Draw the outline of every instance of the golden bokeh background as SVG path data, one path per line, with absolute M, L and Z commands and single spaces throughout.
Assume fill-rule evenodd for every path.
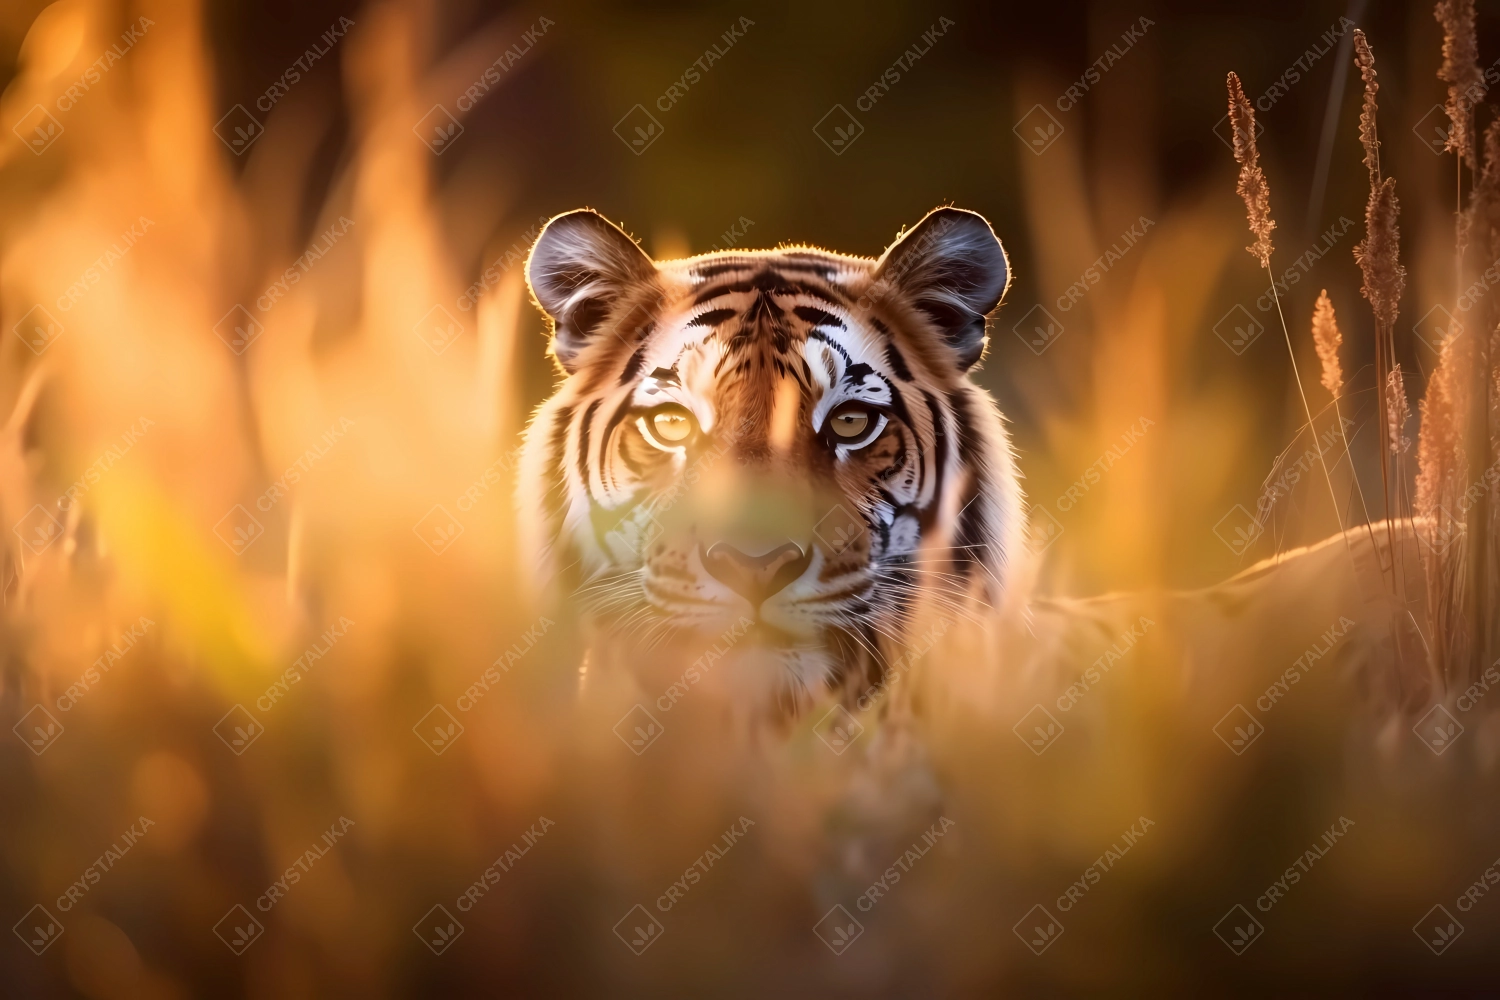
M 1039 594 L 1060 597 L 1199 588 L 1338 527 L 1326 490 L 1310 471 L 1284 489 L 1258 542 L 1236 550 L 1214 532 L 1238 504 L 1253 511 L 1280 454 L 1307 446 L 1292 370 L 1253 258 L 1221 121 L 1229 68 L 1260 98 L 1347 16 L 1365 28 L 1381 59 L 1387 171 L 1400 178 L 1408 288 L 1396 341 L 1415 396 L 1435 360 L 1419 326 L 1452 290 L 1452 160 L 1423 143 L 1423 118 L 1441 99 L 1439 29 L 1426 6 L 1052 4 L 635 5 L 584 1 L 552 7 L 396 0 L 357 5 L 13 0 L 0 9 L 0 420 L 0 508 L 6 524 L 0 715 L 18 733 L 0 748 L 0 912 L 19 929 L 0 946 L 0 993 L 22 997 L 1020 995 L 1048 992 L 1315 993 L 1492 982 L 1500 900 L 1475 899 L 1453 948 L 1434 956 L 1411 925 L 1479 880 L 1500 850 L 1494 771 L 1500 732 L 1473 712 L 1470 737 L 1441 758 L 1367 709 L 1356 670 L 1314 669 L 1254 751 L 1237 756 L 1213 732 L 1228 707 L 1255 699 L 1317 636 L 1265 628 L 1229 669 L 1157 631 L 1065 723 L 1073 737 L 1040 757 L 1012 732 L 1030 704 L 1053 697 L 1137 620 L 1106 600 L 1098 634 L 1027 671 L 996 653 L 1010 642 L 953 635 L 923 668 L 958 677 L 942 728 L 883 724 L 856 753 L 834 754 L 810 718 L 773 737 L 751 731 L 705 687 L 663 713 L 660 743 L 637 756 L 615 730 L 623 712 L 657 697 L 622 671 L 582 678 L 582 625 L 545 617 L 534 572 L 517 561 L 513 494 L 518 433 L 557 379 L 519 265 L 542 219 L 586 205 L 621 223 L 658 257 L 801 241 L 871 257 L 936 204 L 982 211 L 1006 244 L 1016 277 L 978 377 L 1011 418 L 1028 496 L 1062 527 L 1039 571 Z M 1376 477 L 1369 319 L 1351 249 L 1364 233 L 1356 82 L 1327 50 L 1261 111 L 1281 266 L 1307 263 L 1281 299 L 1310 394 L 1318 367 L 1306 329 L 1318 289 L 1328 288 L 1345 331 L 1360 475 Z M 1342 816 L 1355 824 L 1269 913 L 1252 902 Z M 855 900 L 936 823 L 944 833 L 868 912 Z M 836 903 L 855 910 L 868 936 L 836 955 L 813 930 Z M 1237 956 L 1213 931 L 1237 902 L 1265 923 L 1265 939 Z M 655 901 L 743 817 L 753 823 L 667 910 Z M 1012 929 L 1040 902 L 1067 932 L 1038 957 Z M 941 19 L 954 22 L 874 101 L 865 89 Z M 663 935 L 639 957 L 613 930 L 640 903 Z M 1214 332 L 1238 304 L 1267 327 L 1241 354 Z M 836 103 L 864 127 L 842 153 L 813 130 Z M 662 130 L 638 155 L 615 125 L 639 102 Z M 1150 828 L 1095 881 L 1079 875 L 1144 817 Z M 1039 104 L 1060 128 L 1039 154 L 1019 125 Z M 1024 335 L 1037 305 L 1062 329 L 1040 354 Z M 715 43 L 723 54 L 673 101 L 659 98 Z M 1112 45 L 1123 51 L 1065 110 L 1059 100 Z M 37 956 L 37 904 L 63 929 Z M 1481 11 L 1481 52 L 1498 52 L 1500 21 Z M 1067 915 L 1054 902 L 1080 876 L 1088 887 Z

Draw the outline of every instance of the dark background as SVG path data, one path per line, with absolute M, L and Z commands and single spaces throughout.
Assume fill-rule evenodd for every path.
M 744 217 L 748 247 L 804 242 L 872 257 L 933 206 L 950 203 L 985 213 L 1008 248 L 1015 278 L 980 376 L 1012 420 L 1032 501 L 1049 503 L 1144 414 L 1161 428 L 1139 456 L 1143 485 L 1114 497 L 1125 521 L 1089 510 L 1073 518 L 1057 556 L 1058 585 L 1077 593 L 1152 583 L 1206 585 L 1260 555 L 1325 536 L 1336 524 L 1320 496 L 1296 497 L 1275 512 L 1276 528 L 1251 552 L 1237 556 L 1215 541 L 1210 528 L 1237 502 L 1247 508 L 1302 421 L 1278 325 L 1238 357 L 1211 333 L 1220 315 L 1265 293 L 1264 275 L 1237 248 L 1245 243 L 1231 154 L 1211 129 L 1225 115 L 1224 74 L 1234 68 L 1255 100 L 1345 16 L 1365 27 L 1378 57 L 1385 169 L 1398 177 L 1409 284 L 1396 337 L 1414 404 L 1436 356 L 1411 335 L 1414 324 L 1446 295 L 1451 279 L 1452 157 L 1431 154 L 1411 129 L 1441 98 L 1439 28 L 1425 5 L 1359 4 L 745 4 L 493 6 L 444 2 L 430 7 L 430 32 L 417 43 L 436 65 L 488 25 L 508 45 L 544 15 L 556 23 L 463 120 L 465 133 L 434 165 L 433 179 L 455 265 L 475 276 L 544 217 L 579 206 L 599 208 L 659 255 L 705 252 Z M 1365 176 L 1357 134 L 1359 78 L 1333 51 L 1319 57 L 1261 119 L 1263 163 L 1272 186 L 1279 273 L 1342 219 L 1356 223 L 1282 302 L 1318 410 L 1307 324 L 1318 288 L 1330 288 L 1346 335 L 1345 371 L 1370 386 L 1372 328 L 1351 250 L 1362 234 Z M 265 7 L 212 5 L 208 18 L 220 110 L 252 102 L 339 15 L 360 21 L 359 6 L 317 3 Z M 337 50 L 307 73 L 277 113 L 313 105 L 320 131 L 305 174 L 278 192 L 297 201 L 309 236 L 350 147 Z M 1011 330 L 1036 302 L 1047 306 L 1141 215 L 1158 226 L 1066 317 L 1064 339 L 1038 358 Z M 956 23 L 861 120 L 867 129 L 844 156 L 832 155 L 811 128 L 837 102 L 848 106 L 942 15 Z M 1153 337 L 1128 320 L 1128 300 L 1151 246 L 1176 222 L 1198 242 L 1140 280 L 1172 302 Z M 658 111 L 655 99 L 741 15 L 756 23 L 668 112 Z M 1066 113 L 1053 102 L 1141 17 L 1154 21 L 1134 47 Z M 1011 128 L 1037 102 L 1063 121 L 1067 142 L 1033 159 Z M 634 157 L 611 129 L 635 102 L 650 108 L 666 131 L 643 155 Z M 1337 76 L 1346 72 L 1325 184 L 1314 191 L 1318 153 Z M 1377 477 L 1367 406 L 1351 414 L 1365 428 L 1353 451 L 1367 483 Z M 531 353 L 525 385 L 535 400 L 546 394 L 552 374 L 539 349 Z M 1141 547 L 1114 560 L 1102 555 L 1125 530 L 1142 532 Z M 1480 12 L 1481 54 L 1491 52 L 1500 17 Z M 1136 396 L 1110 404 L 1111 382 L 1136 383 Z M 1123 357 L 1149 358 L 1143 371 L 1118 365 L 1106 344 Z M 1047 261 L 1038 240 L 1048 233 L 1057 247 Z M 1036 174 L 1062 183 L 1044 191 Z
M 186 42 L 167 30 L 198 17 L 192 4 L 91 6 L 85 62 L 144 11 L 161 25 L 65 120 L 67 135 L 44 157 L 10 149 L 0 168 L 3 325 L 78 274 L 138 210 L 162 220 L 48 351 L 65 387 L 0 455 L 0 505 L 10 516 L 55 496 L 150 403 L 162 424 L 92 495 L 76 548 L 15 566 L 0 622 L 4 726 L 55 700 L 117 633 L 120 614 L 152 614 L 160 630 L 66 720 L 67 732 L 42 756 L 0 732 L 0 911 L 10 921 L 59 892 L 142 813 L 160 824 L 68 914 L 60 944 L 37 959 L 11 934 L 0 947 L 0 994 L 30 997 L 649 995 L 1346 994 L 1489 987 L 1500 903 L 1484 900 L 1445 956 L 1429 955 L 1411 927 L 1433 903 L 1453 901 L 1499 854 L 1493 790 L 1500 729 L 1476 711 L 1453 752 L 1434 756 L 1400 715 L 1371 719 L 1360 700 L 1362 677 L 1331 657 L 1239 757 L 1212 730 L 1232 704 L 1251 704 L 1317 633 L 1300 617 L 1220 656 L 1187 656 L 1158 633 L 1067 721 L 1066 741 L 1040 758 L 1009 730 L 1056 679 L 1069 684 L 1119 632 L 1102 624 L 1077 648 L 1049 649 L 1036 677 L 991 654 L 944 653 L 943 671 L 988 667 L 1002 695 L 931 737 L 932 759 L 896 776 L 899 796 L 820 743 L 811 720 L 748 755 L 703 693 L 672 714 L 660 746 L 637 759 L 611 730 L 640 693 L 626 686 L 578 699 L 579 631 L 563 623 L 467 715 L 455 700 L 530 627 L 531 572 L 514 564 L 509 472 L 464 517 L 466 533 L 450 551 L 432 553 L 411 526 L 490 469 L 555 380 L 536 313 L 523 307 L 516 350 L 486 370 L 471 312 L 461 342 L 439 358 L 410 333 L 431 302 L 449 302 L 547 215 L 589 205 L 619 222 L 657 256 L 705 252 L 745 218 L 748 247 L 803 241 L 871 257 L 937 204 L 984 212 L 1008 248 L 1015 278 L 979 376 L 1012 421 L 1029 497 L 1065 529 L 1047 556 L 1042 596 L 1202 586 L 1336 528 L 1332 505 L 1312 473 L 1278 501 L 1257 544 L 1234 552 L 1213 531 L 1236 505 L 1251 509 L 1279 454 L 1306 448 L 1300 402 L 1279 323 L 1237 356 L 1213 332 L 1222 315 L 1263 295 L 1228 148 L 1214 135 L 1232 68 L 1254 100 L 1346 14 L 1366 28 L 1380 64 L 1382 162 L 1398 178 L 1408 286 L 1395 336 L 1414 406 L 1434 359 L 1414 329 L 1435 305 L 1453 302 L 1453 165 L 1412 131 L 1441 99 L 1439 30 L 1427 5 L 1108 4 L 568 4 L 516 7 L 416 2 L 381 6 L 209 4 Z M 1370 418 L 1371 322 L 1351 250 L 1362 236 L 1366 181 L 1356 129 L 1358 78 L 1330 51 L 1261 117 L 1280 273 L 1341 218 L 1355 223 L 1282 301 L 1311 406 L 1327 417 L 1307 328 L 1315 294 L 1326 286 L 1340 313 L 1360 479 L 1372 493 L 1379 435 Z M 860 952 L 836 961 L 809 931 L 835 901 L 850 903 L 920 831 L 903 827 L 908 800 L 953 812 L 958 828 L 870 918 Z M 244 356 L 231 356 L 208 330 L 230 304 L 254 295 L 354 204 L 358 224 Z M 241 557 L 213 537 L 225 509 L 253 500 L 340 415 L 357 428 L 294 490 L 305 543 L 295 560 L 290 499 L 267 517 L 267 537 Z M 638 960 L 611 933 L 621 914 L 669 884 L 745 810 L 757 827 L 668 920 L 667 938 Z M 1033 903 L 1052 900 L 1143 814 L 1159 824 L 1067 919 L 1067 936 L 1038 959 L 1010 930 Z M 1231 903 L 1252 901 L 1342 814 L 1357 826 L 1266 919 L 1267 938 L 1238 959 L 1211 932 Z M 231 903 L 249 904 L 340 815 L 357 825 L 266 920 L 266 938 L 237 958 L 211 932 Z M 214 733 L 226 711 L 255 700 L 342 613 L 358 623 L 239 757 Z M 436 902 L 447 904 L 543 814 L 556 826 L 476 908 L 450 952 L 432 956 L 412 926 Z M 219 117 L 254 102 L 342 14 L 355 26 L 262 120 L 267 134 L 241 159 L 208 134 Z M 545 16 L 556 22 L 469 114 L 441 157 L 425 152 L 409 128 L 433 104 L 449 109 L 481 68 Z M 1151 229 L 1063 319 L 1065 333 L 1038 356 L 1012 330 L 1035 304 L 1047 307 L 1142 216 Z M 182 206 L 138 140 L 169 111 L 201 201 Z M 29 86 L 21 46 L 41 5 L 12 3 L 0 11 L 0 76 Z M 654 100 L 740 16 L 756 23 L 668 112 Z M 855 100 L 942 15 L 955 23 L 868 113 Z M 1143 16 L 1155 23 L 1075 106 L 1060 112 L 1057 97 Z M 415 265 L 393 273 L 374 234 L 393 223 L 352 191 L 375 174 Z M 413 731 L 435 704 L 460 713 L 467 731 L 440 757 Z M 822 144 L 812 126 L 841 102 L 866 129 L 842 156 Z M 1035 157 L 1012 129 L 1038 103 L 1064 124 L 1059 142 Z M 638 157 L 611 130 L 639 102 L 666 130 Z M 41 363 L 7 334 L 0 383 L 8 400 Z M 1331 93 L 1345 72 L 1324 192 L 1314 184 Z M 366 110 L 384 79 L 419 92 L 383 118 Z M 1119 453 L 1075 506 L 1058 498 L 1112 448 Z M 1500 13 L 1481 12 L 1481 64 L 1500 56 Z M 504 411 L 481 433 L 471 396 Z M 1151 429 L 1121 453 L 1121 435 L 1145 417 Z

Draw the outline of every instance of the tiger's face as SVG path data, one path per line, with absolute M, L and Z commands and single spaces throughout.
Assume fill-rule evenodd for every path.
M 520 496 L 526 536 L 595 616 L 627 631 L 721 633 L 750 622 L 758 647 L 775 651 L 778 676 L 766 678 L 781 701 L 797 702 L 826 684 L 876 682 L 917 601 L 930 592 L 949 604 L 998 593 L 1021 522 L 1011 449 L 998 410 L 966 374 L 985 350 L 985 319 L 1002 297 L 1010 275 L 1003 249 L 982 216 L 945 208 L 932 213 L 876 261 L 799 247 L 654 262 L 620 230 L 586 209 L 557 217 L 541 232 L 526 273 L 536 302 L 553 323 L 552 351 L 568 377 L 528 429 Z

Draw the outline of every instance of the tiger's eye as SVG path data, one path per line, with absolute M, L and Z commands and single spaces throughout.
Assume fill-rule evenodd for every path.
M 831 420 L 831 427 L 835 437 L 843 439 L 854 439 L 864 434 L 870 423 L 870 415 L 867 411 L 856 409 L 847 409 L 834 414 Z
M 677 443 L 687 440 L 693 433 L 692 421 L 685 411 L 677 409 L 665 409 L 652 415 L 652 430 L 661 441 L 668 443 Z

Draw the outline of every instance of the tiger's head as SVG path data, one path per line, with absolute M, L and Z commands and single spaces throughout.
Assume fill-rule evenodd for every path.
M 1000 303 L 1010 278 L 1006 254 L 985 218 L 973 212 L 944 207 L 931 213 L 874 260 L 798 246 L 654 261 L 620 229 L 589 209 L 557 216 L 539 234 L 525 272 L 535 301 L 551 322 L 551 350 L 566 377 L 527 429 L 519 492 L 525 543 L 592 615 L 618 631 L 716 635 L 751 623 L 766 691 L 779 707 L 800 706 L 829 686 L 855 691 L 879 681 L 890 653 L 924 594 L 947 606 L 999 596 L 1022 531 L 1021 497 L 1008 436 L 994 401 L 968 377 L 987 345 L 986 318 Z

